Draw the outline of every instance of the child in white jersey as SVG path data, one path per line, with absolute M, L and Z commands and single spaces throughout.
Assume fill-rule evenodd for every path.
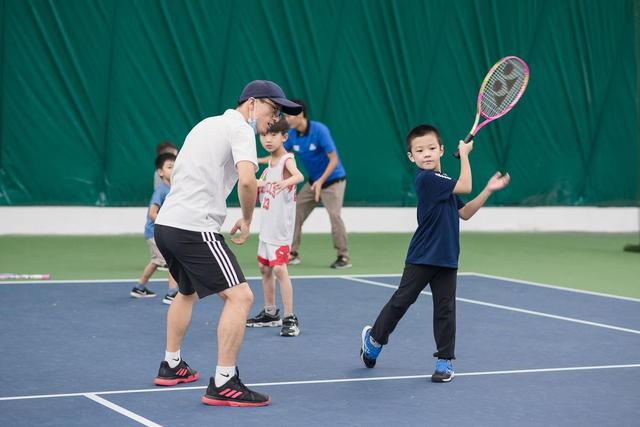
M 283 144 L 287 140 L 289 127 L 285 119 L 281 119 L 269 128 L 268 132 L 259 138 L 264 149 L 270 153 L 268 165 L 258 182 L 258 195 L 261 208 L 261 223 L 257 258 L 262 275 L 262 283 L 265 305 L 263 310 L 256 316 L 247 320 L 247 327 L 282 327 L 280 336 L 297 336 L 300 332 L 297 318 L 293 310 L 293 290 L 287 267 L 295 222 L 296 185 L 305 179 L 297 168 L 293 154 L 286 151 Z M 282 301 L 284 308 L 284 316 L 282 321 L 275 302 L 275 277 L 279 281 Z

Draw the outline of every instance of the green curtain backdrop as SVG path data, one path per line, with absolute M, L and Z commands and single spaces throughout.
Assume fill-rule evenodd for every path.
M 460 167 L 451 154 L 473 123 L 477 90 L 488 68 L 499 58 L 515 53 L 531 65 L 530 87 L 514 111 L 483 129 L 476 139 L 472 162 L 476 193 L 495 170 L 509 171 L 513 184 L 490 201 L 496 206 L 582 205 L 635 206 L 638 189 L 638 126 L 636 112 L 636 56 L 633 0 L 386 0 L 0 0 L 0 205 L 146 205 L 151 192 L 155 145 L 166 138 L 181 146 L 189 129 L 200 120 L 233 106 L 245 83 L 256 78 L 277 81 L 289 96 L 307 99 L 311 118 L 324 122 L 331 130 L 348 175 L 346 206 L 413 206 L 413 167 L 406 159 L 404 136 L 410 128 L 424 122 L 440 127 L 445 143 L 444 171 L 456 177 Z

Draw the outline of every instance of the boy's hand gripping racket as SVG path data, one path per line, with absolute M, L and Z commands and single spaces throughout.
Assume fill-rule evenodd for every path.
M 498 61 L 488 72 L 480 88 L 477 100 L 477 112 L 475 121 L 469 133 L 463 140 L 466 143 L 473 139 L 475 135 L 482 127 L 504 115 L 518 102 L 525 90 L 529 79 L 529 69 L 526 63 L 521 59 L 515 56 L 508 56 Z M 481 114 L 486 119 L 478 125 Z M 461 157 L 458 150 L 453 154 L 457 158 Z

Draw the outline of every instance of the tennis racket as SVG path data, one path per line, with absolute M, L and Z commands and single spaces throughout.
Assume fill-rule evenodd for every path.
M 529 67 L 523 60 L 515 56 L 508 56 L 501 59 L 490 69 L 481 85 L 478 95 L 477 102 L 477 112 L 473 126 L 463 141 L 467 143 L 472 140 L 479 130 L 489 123 L 501 117 L 511 110 L 520 99 L 526 88 L 529 80 Z M 454 154 L 456 158 L 460 157 L 458 149 Z M 485 119 L 481 124 L 479 121 L 481 116 Z

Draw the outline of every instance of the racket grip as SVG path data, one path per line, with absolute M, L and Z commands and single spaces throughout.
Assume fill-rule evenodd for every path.
M 464 143 L 468 143 L 473 139 L 474 135 L 472 134 L 468 134 L 463 140 Z M 456 150 L 453 154 L 454 157 L 459 159 L 460 157 L 460 155 L 459 150 Z

